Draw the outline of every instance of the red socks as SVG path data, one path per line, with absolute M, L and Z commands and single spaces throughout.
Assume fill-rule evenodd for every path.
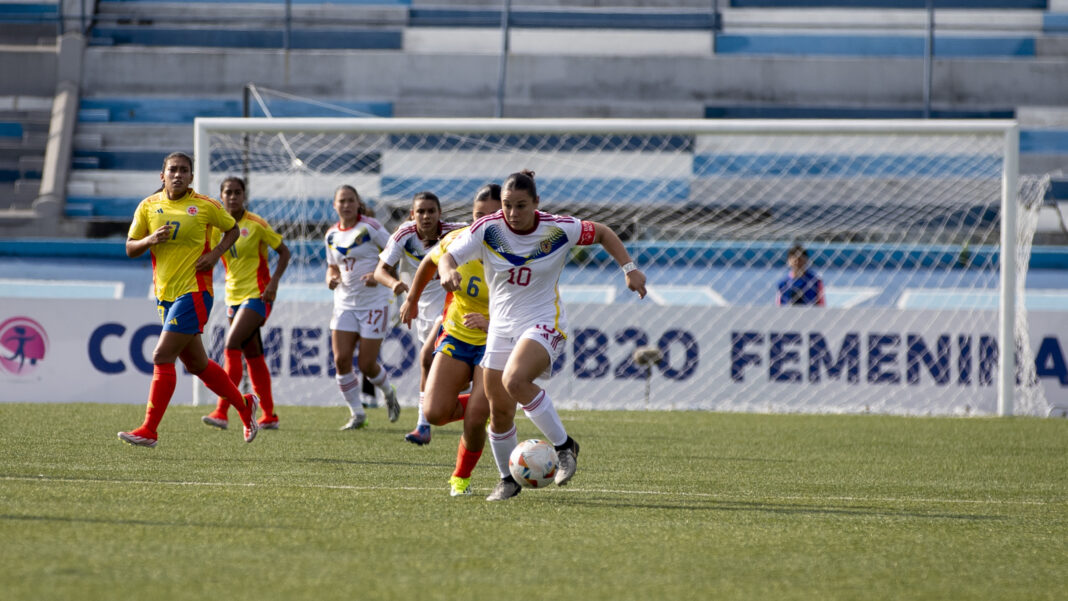
M 253 389 L 260 400 L 260 404 L 265 416 L 270 417 L 274 416 L 273 403 L 273 398 L 271 388 L 271 377 L 264 355 L 253 358 L 246 358 L 251 383 Z
M 175 364 L 154 364 L 153 377 L 151 382 L 145 420 L 142 426 L 144 432 L 134 431 L 139 435 L 149 434 L 153 438 L 157 436 L 157 428 L 168 406 L 176 386 L 176 377 Z
M 239 385 L 242 375 L 242 351 L 239 349 L 225 349 L 223 368 L 230 380 L 235 386 Z M 218 400 L 216 412 L 219 417 L 226 417 L 230 403 L 224 397 L 220 396 Z
M 458 446 L 455 468 L 453 475 L 462 478 L 467 478 L 471 477 L 472 472 L 480 458 L 482 451 L 473 452 L 468 450 L 465 446 L 462 438 Z
M 250 412 L 238 388 L 230 379 L 227 373 L 214 361 L 209 360 L 206 368 L 201 372 L 196 374 L 212 392 L 223 398 L 238 411 L 244 424 L 248 425 Z

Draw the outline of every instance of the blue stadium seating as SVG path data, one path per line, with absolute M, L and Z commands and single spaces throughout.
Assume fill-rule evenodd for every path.
M 547 10 L 513 9 L 509 15 L 511 26 L 521 28 L 578 28 L 688 30 L 710 30 L 716 23 L 712 11 L 687 11 L 627 12 L 619 10 L 592 9 L 584 10 Z M 495 9 L 421 7 L 409 9 L 409 27 L 501 27 L 502 11 Z
M 24 130 L 22 124 L 18 122 L 0 122 L 0 138 L 14 138 L 21 139 L 24 134 Z
M 54 21 L 58 18 L 59 11 L 57 2 L 47 3 L 34 3 L 2 2 L 0 6 L 0 23 L 30 23 Z
M 242 113 L 242 102 L 236 99 L 169 97 L 120 97 L 116 98 L 84 98 L 80 100 L 79 122 L 192 123 L 196 117 L 240 117 Z M 271 99 L 268 107 L 274 117 L 315 116 L 319 117 L 352 116 L 356 114 L 380 117 L 392 117 L 392 103 L 325 100 L 329 104 L 337 107 L 314 105 L 305 102 Z M 251 115 L 257 117 L 265 116 L 258 104 L 252 103 Z
M 704 116 L 708 118 L 725 119 L 915 119 L 924 117 L 922 109 L 857 107 L 762 106 L 720 106 L 706 106 Z M 932 109 L 929 117 L 937 119 L 1013 119 L 1016 111 L 1012 108 L 981 110 Z
M 1048 13 L 1043 16 L 1043 32 L 1052 35 L 1061 35 L 1068 34 L 1068 13 Z
M 154 46 L 190 46 L 240 48 L 282 48 L 284 43 L 284 31 L 279 28 L 253 29 L 202 29 L 165 27 L 114 26 L 114 27 L 94 27 L 89 40 L 91 45 L 107 45 L 130 44 Z M 317 29 L 295 28 L 290 32 L 289 49 L 345 49 L 350 50 L 371 49 L 399 50 L 402 46 L 402 32 L 397 30 L 359 29 Z
M 922 36 L 890 35 L 808 35 L 782 34 L 724 34 L 717 36 L 716 51 L 721 54 L 754 55 L 856 56 L 907 57 L 920 57 L 924 55 L 926 41 Z M 938 57 L 1034 57 L 1036 53 L 1036 43 L 1034 38 L 1021 36 L 987 37 L 961 37 L 935 36 L 933 54 Z

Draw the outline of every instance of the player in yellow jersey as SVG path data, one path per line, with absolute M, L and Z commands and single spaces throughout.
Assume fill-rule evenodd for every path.
M 226 271 L 226 297 L 227 315 L 230 326 L 225 343 L 223 367 L 232 382 L 238 386 L 242 377 L 242 356 L 247 364 L 252 387 L 260 402 L 263 414 L 258 423 L 262 429 L 278 429 L 278 418 L 275 412 L 269 370 L 264 356 L 260 329 L 269 317 L 277 292 L 279 282 L 289 263 L 290 253 L 281 236 L 260 216 L 246 210 L 247 193 L 245 180 L 238 177 L 229 177 L 221 183 L 220 196 L 228 213 L 235 219 L 240 233 L 238 239 L 222 257 Z M 216 409 L 202 419 L 204 423 L 222 429 L 227 429 L 229 403 L 220 396 Z M 274 272 L 269 271 L 268 248 L 275 250 L 279 256 Z M 214 237 L 217 243 L 222 237 L 218 231 Z
M 450 483 L 452 496 L 469 495 L 471 474 L 480 457 L 486 442 L 486 423 L 489 416 L 489 404 L 484 390 L 480 363 L 485 348 L 489 317 L 489 295 L 481 260 L 476 259 L 458 267 L 463 284 L 447 295 L 442 320 L 442 329 L 428 375 L 424 403 L 425 418 L 433 425 L 441 425 L 463 419 L 464 431 L 459 444 L 455 467 Z M 437 272 L 437 263 L 464 228 L 451 232 L 442 238 L 438 246 L 422 260 L 416 272 L 407 298 L 401 309 L 401 319 L 409 326 L 417 314 L 421 293 Z M 486 184 L 476 194 L 473 206 L 473 221 L 497 211 L 501 205 L 500 185 Z M 473 385 L 470 395 L 458 396 L 470 381 Z
M 165 158 L 160 176 L 163 183 L 162 190 L 146 198 L 138 205 L 126 241 L 127 256 L 137 257 L 151 251 L 155 297 L 163 327 L 153 353 L 154 370 L 144 423 L 134 431 L 117 433 L 120 440 L 138 446 L 155 447 L 158 439 L 157 428 L 170 401 L 176 384 L 175 360 L 180 359 L 189 371 L 201 379 L 209 389 L 228 400 L 238 411 L 244 426 L 244 440 L 251 443 L 259 429 L 255 417 L 258 401 L 255 395 L 242 396 L 221 367 L 209 359 L 203 346 L 201 333 L 213 303 L 212 269 L 218 259 L 238 238 L 239 232 L 235 221 L 216 200 L 196 193 L 190 186 L 192 179 L 192 158 L 182 153 L 172 153 Z M 225 232 L 218 244 L 211 247 L 212 232 L 216 228 Z

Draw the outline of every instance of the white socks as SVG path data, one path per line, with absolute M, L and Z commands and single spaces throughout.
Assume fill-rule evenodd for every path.
M 360 415 L 365 413 L 361 401 L 361 382 L 355 370 L 345 374 L 336 373 L 336 381 L 345 401 L 348 405 L 352 416 Z
M 389 387 L 388 377 L 385 369 L 379 364 L 379 374 L 373 378 L 369 377 L 368 380 L 375 386 L 380 389 L 385 393 L 388 393 Z
M 430 424 L 426 418 L 423 409 L 425 394 L 422 390 L 419 394 L 419 409 L 418 416 L 417 427 L 430 426 Z
M 554 446 L 563 445 L 567 440 L 567 433 L 551 400 L 545 390 L 541 390 L 530 402 L 523 406 L 524 413 L 539 429 Z
M 510 454 L 517 445 L 517 431 L 514 423 L 512 427 L 508 432 L 501 434 L 496 433 L 491 430 L 489 432 L 489 440 L 495 462 L 498 468 L 501 478 L 510 476 L 508 464 Z

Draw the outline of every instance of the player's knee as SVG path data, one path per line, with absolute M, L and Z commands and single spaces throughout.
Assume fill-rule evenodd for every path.
M 502 384 L 508 395 L 515 399 L 521 398 L 526 389 L 531 383 L 524 377 L 513 371 L 509 370 L 502 375 Z

